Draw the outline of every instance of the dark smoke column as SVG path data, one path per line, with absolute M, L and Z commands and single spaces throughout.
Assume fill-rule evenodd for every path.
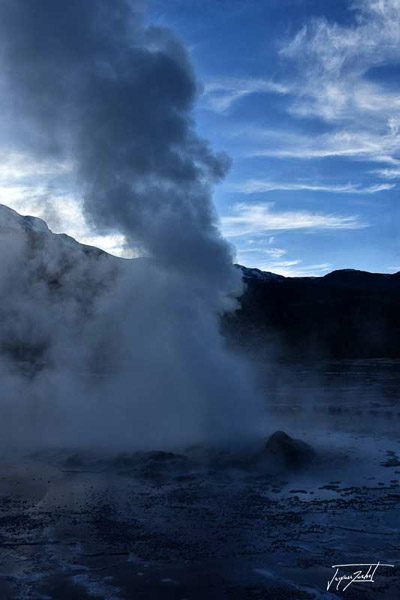
M 0 51 L 3 109 L 13 116 L 15 126 L 10 144 L 44 158 L 65 158 L 73 162 L 88 221 L 100 232 L 120 231 L 124 234 L 129 244 L 151 257 L 172 288 L 185 289 L 187 295 L 170 311 L 191 316 L 191 338 L 183 340 L 181 352 L 187 352 L 190 343 L 199 367 L 211 372 L 192 382 L 212 405 L 230 398 L 226 410 L 238 414 L 238 422 L 243 419 L 241 407 L 244 383 L 238 374 L 241 367 L 225 356 L 218 330 L 218 314 L 231 307 L 241 288 L 240 278 L 233 267 L 230 249 L 218 231 L 211 196 L 211 186 L 225 174 L 227 157 L 215 155 L 195 131 L 191 113 L 197 93 L 197 84 L 185 50 L 168 29 L 144 26 L 140 2 L 123 0 L 0 0 Z M 229 419 L 223 410 L 220 420 Z

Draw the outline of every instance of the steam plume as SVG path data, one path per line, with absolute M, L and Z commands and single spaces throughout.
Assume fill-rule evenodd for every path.
M 235 306 L 235 299 L 241 291 L 241 280 L 232 263 L 231 250 L 218 232 L 211 196 L 211 186 L 223 176 L 230 161 L 224 156 L 215 155 L 195 131 L 191 111 L 199 90 L 183 44 L 167 29 L 145 25 L 142 3 L 126 0 L 0 0 L 0 20 L 1 108 L 14 125 L 1 131 L 9 146 L 41 158 L 71 161 L 88 221 L 100 232 L 122 231 L 128 244 L 153 260 L 122 269 L 111 287 L 98 296 L 90 311 L 78 309 L 76 298 L 65 298 L 63 278 L 57 300 L 41 287 L 35 314 L 22 308 L 20 318 L 31 336 L 46 334 L 46 367 L 31 388 L 43 399 L 52 389 L 52 410 L 58 414 L 61 429 L 74 431 L 76 436 L 88 434 L 88 420 L 93 419 L 99 440 L 112 427 L 116 435 L 164 441 L 176 438 L 179 430 L 186 431 L 181 437 L 228 437 L 248 430 L 253 414 L 248 402 L 248 374 L 244 366 L 226 352 L 218 328 L 219 314 Z M 115 374 L 106 382 L 88 389 L 82 373 L 90 371 L 94 357 Z M 49 272 L 48 256 L 43 248 L 37 260 Z M 70 270 L 70 285 L 79 284 L 75 268 Z M 57 314 L 61 294 L 66 315 Z M 29 292 L 38 300 L 35 286 Z

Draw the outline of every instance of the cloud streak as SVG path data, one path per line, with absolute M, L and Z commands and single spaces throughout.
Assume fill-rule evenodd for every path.
M 287 250 L 279 248 L 240 248 L 239 254 L 248 254 L 246 253 L 265 255 L 269 256 L 271 258 L 276 259 L 280 258 L 286 254 L 287 254 Z
M 233 78 L 222 77 L 208 80 L 205 84 L 202 99 L 203 106 L 217 112 L 222 113 L 229 110 L 236 101 L 257 93 L 288 94 L 289 87 L 280 83 L 265 79 L 249 78 Z
M 385 169 L 379 169 L 374 171 L 374 173 L 379 175 L 380 177 L 391 180 L 400 178 L 400 168 L 392 169 L 387 168 Z
M 361 131 L 351 131 L 342 129 L 326 134 L 322 134 L 311 137 L 306 135 L 289 134 L 282 132 L 261 131 L 257 132 L 249 131 L 246 135 L 251 136 L 259 146 L 251 152 L 251 156 L 264 156 L 281 159 L 311 160 L 333 158 L 347 158 L 353 160 L 383 163 L 390 165 L 399 165 L 400 161 L 397 157 L 400 152 L 400 137 L 386 124 L 386 133 L 378 135 L 365 129 Z M 267 148 L 263 142 L 263 136 L 268 143 Z
M 320 276 L 330 271 L 333 266 L 329 263 L 322 263 L 306 265 L 303 265 L 301 260 L 293 260 L 287 261 L 265 262 L 261 261 L 257 263 L 257 268 L 264 271 L 268 271 L 288 277 L 301 277 Z
M 300 191 L 325 192 L 343 194 L 372 194 L 387 190 L 393 189 L 396 184 L 380 184 L 364 187 L 360 184 L 355 184 L 349 183 L 342 185 L 337 184 L 330 185 L 326 184 L 308 183 L 299 182 L 297 183 L 274 182 L 266 180 L 258 180 L 252 179 L 236 185 L 232 186 L 233 190 L 244 194 L 265 193 L 273 191 Z
M 323 263 L 307 265 L 303 264 L 301 259 L 289 259 L 281 260 L 287 254 L 287 250 L 275 248 L 270 251 L 261 248 L 253 249 L 240 248 L 238 252 L 238 259 L 239 263 L 243 263 L 252 268 L 257 268 L 263 271 L 268 271 L 290 277 L 313 276 L 317 276 L 329 271 L 333 266 L 329 263 Z
M 239 203 L 233 209 L 234 214 L 220 218 L 223 234 L 229 238 L 266 232 L 302 230 L 306 232 L 329 230 L 356 230 L 370 226 L 358 216 L 345 216 L 333 214 L 316 213 L 304 210 L 292 211 L 273 211 L 274 203 L 258 204 Z

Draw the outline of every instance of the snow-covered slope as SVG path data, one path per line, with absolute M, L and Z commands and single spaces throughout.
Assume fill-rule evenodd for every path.
M 252 281 L 256 280 L 261 281 L 278 281 L 286 279 L 284 276 L 267 271 L 263 271 L 257 268 L 250 268 L 240 265 L 235 265 L 241 270 L 244 281 L 248 281 L 246 280 Z
M 65 234 L 53 234 L 42 219 L 21 215 L 4 205 L 0 205 L 0 355 L 7 355 L 24 360 L 43 360 L 56 327 L 63 322 L 66 331 L 80 330 L 87 316 L 93 309 L 94 303 L 106 289 L 110 289 L 120 269 L 127 261 L 111 256 L 97 248 L 83 245 Z
M 9 231 L 19 231 L 41 233 L 51 233 L 45 221 L 39 218 L 30 216 L 22 216 L 12 209 L 4 205 L 0 204 L 0 234 Z
M 4 205 L 0 204 L 0 243 L 5 241 L 9 244 L 13 241 L 21 240 L 21 236 L 26 241 L 35 242 L 34 246 L 37 248 L 39 246 L 56 245 L 59 250 L 63 249 L 65 253 L 71 252 L 71 258 L 78 254 L 108 257 L 116 263 L 118 259 L 108 254 L 99 248 L 82 244 L 67 234 L 56 234 L 51 231 L 45 221 L 37 217 L 21 215 L 14 210 Z

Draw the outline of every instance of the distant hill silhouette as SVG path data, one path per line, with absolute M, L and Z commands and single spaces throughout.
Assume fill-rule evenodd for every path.
M 380 274 L 347 269 L 333 272 L 322 277 L 291 278 L 237 265 L 241 269 L 247 289 L 240 300 L 241 308 L 234 313 L 223 317 L 222 325 L 225 335 L 241 347 L 269 352 L 276 358 L 303 359 L 346 358 L 400 358 L 400 274 Z M 38 360 L 45 355 L 47 340 L 43 334 L 38 342 L 31 332 L 37 329 L 37 314 L 33 292 L 39 290 L 61 307 L 65 300 L 74 299 L 76 310 L 81 312 L 83 320 L 104 289 L 111 286 L 121 270 L 146 269 L 146 259 L 121 259 L 110 255 L 94 247 L 82 245 L 67 235 L 52 233 L 42 219 L 20 215 L 6 206 L 0 205 L 0 346 L 0 353 L 22 360 Z M 20 322 L 19 328 L 10 328 L 10 323 Z
M 242 270 L 247 289 L 241 299 L 241 309 L 224 318 L 224 329 L 227 335 L 243 346 L 263 347 L 268 348 L 279 358 L 377 358 L 381 357 L 400 358 L 400 273 L 390 274 L 372 273 L 349 269 L 335 271 L 322 277 L 285 277 L 237 265 Z

